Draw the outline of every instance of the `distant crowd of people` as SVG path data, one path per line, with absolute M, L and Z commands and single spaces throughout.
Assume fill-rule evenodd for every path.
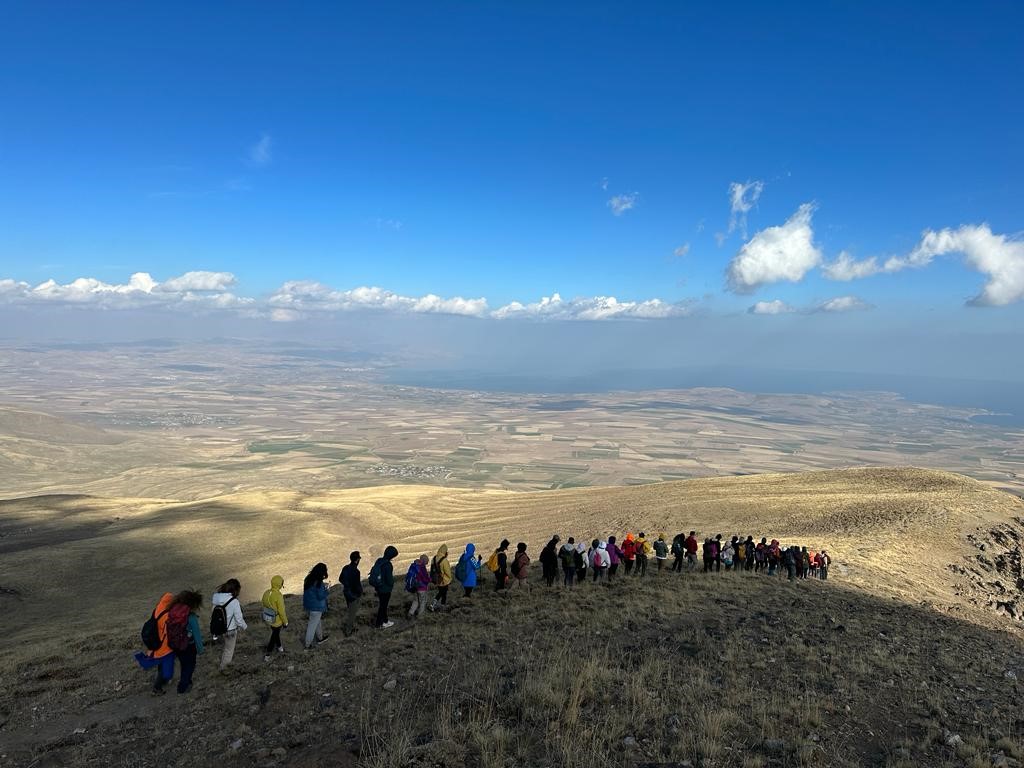
M 826 550 L 810 551 L 803 545 L 782 546 L 777 539 L 754 541 L 753 536 L 709 537 L 700 542 L 694 530 L 667 540 L 664 533 L 651 540 L 644 534 L 627 533 L 620 546 L 616 536 L 586 542 L 554 535 L 539 553 L 541 575 L 546 588 L 575 588 L 582 584 L 610 582 L 626 577 L 646 578 L 651 558 L 660 574 L 671 557 L 671 572 L 744 572 L 774 576 L 785 573 L 789 581 L 811 578 L 827 579 L 831 560 Z M 458 581 L 465 599 L 471 597 L 485 569 L 494 575 L 494 591 L 527 590 L 531 561 L 526 543 L 519 542 L 513 552 L 507 538 L 485 560 L 470 542 L 452 567 L 447 545 L 442 544 L 431 559 L 426 553 L 413 560 L 405 574 L 404 591 L 410 596 L 406 616 L 413 621 L 428 612 L 447 611 L 451 585 Z M 198 615 L 203 603 L 202 595 L 192 590 L 163 594 L 141 632 L 145 650 L 134 655 L 142 669 L 156 669 L 153 692 L 161 695 L 174 676 L 175 659 L 180 664 L 178 694 L 190 691 L 198 655 L 205 651 Z M 222 646 L 219 671 L 228 675 L 239 632 L 248 629 L 239 600 L 242 584 L 232 577 L 213 592 L 209 637 Z M 323 619 L 328 610 L 329 572 L 326 563 L 316 563 L 303 581 L 303 608 L 308 617 L 303 638 L 304 649 L 311 650 L 327 639 Z M 395 626 L 388 613 L 396 581 L 393 561 L 399 556 L 398 548 L 388 545 L 369 571 L 366 583 L 376 594 L 377 607 L 372 626 L 383 630 Z M 271 631 L 264 653 L 266 663 L 285 651 L 281 632 L 290 625 L 283 594 L 284 579 L 277 575 L 262 596 L 260 619 Z M 360 552 L 354 551 L 338 577 L 346 606 L 341 629 L 346 638 L 354 633 L 364 592 Z

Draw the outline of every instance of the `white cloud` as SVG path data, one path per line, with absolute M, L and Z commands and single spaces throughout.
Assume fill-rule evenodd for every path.
M 822 253 L 814 244 L 811 223 L 814 206 L 809 203 L 803 205 L 782 225 L 767 228 L 755 234 L 740 250 L 730 263 L 726 273 L 729 288 L 736 293 L 750 293 L 763 284 L 783 281 L 799 282 L 808 271 L 821 264 Z
M 868 277 L 883 271 L 876 258 L 872 257 L 858 262 L 847 252 L 843 250 L 833 262 L 824 265 L 823 274 L 828 279 L 836 281 L 849 281 Z
M 294 310 L 282 308 L 276 308 L 270 311 L 270 319 L 275 322 L 292 322 L 302 319 L 302 314 L 299 312 Z
M 612 196 L 608 201 L 607 204 L 612 211 L 613 215 L 619 216 L 635 207 L 639 199 L 639 194 L 635 192 Z
M 607 191 L 609 185 L 609 181 L 608 177 L 603 177 L 600 182 L 599 185 L 602 190 Z
M 600 320 L 624 318 L 641 319 L 658 319 L 689 314 L 690 310 L 687 304 L 673 304 L 657 299 L 642 301 L 620 301 L 613 297 L 579 297 L 566 301 L 557 292 L 549 297 L 542 297 L 538 302 L 527 304 L 512 302 L 492 312 L 491 316 L 497 319 L 524 318 L 562 320 Z
M 167 280 L 159 285 L 159 290 L 165 292 L 200 291 L 222 291 L 236 284 L 236 278 L 232 273 L 226 272 L 198 271 L 190 271 L 178 277 Z
M 689 254 L 690 249 L 690 245 L 688 242 L 674 249 L 673 255 L 680 258 L 684 257 Z
M 291 281 L 283 284 L 267 301 L 273 309 L 289 309 L 299 311 L 343 311 L 363 309 L 375 309 L 423 313 L 481 316 L 487 312 L 487 303 L 485 298 L 469 299 L 458 297 L 447 299 L 431 294 L 420 297 L 407 297 L 376 287 L 361 287 L 345 291 L 339 291 L 314 281 Z
M 729 187 L 730 205 L 730 218 L 728 230 L 730 234 L 738 228 L 746 239 L 747 214 L 756 204 L 764 188 L 764 183 L 760 181 L 753 181 L 749 180 L 745 183 L 732 182 Z
M 864 310 L 872 309 L 873 306 L 852 295 L 837 297 L 825 301 L 816 306 L 813 311 L 820 312 L 829 312 L 833 313 Z
M 794 307 L 780 300 L 773 300 L 771 301 L 759 301 L 749 308 L 748 312 L 754 314 L 775 315 L 780 314 L 793 313 L 797 311 Z
M 269 134 L 263 133 L 258 141 L 251 145 L 249 152 L 249 159 L 255 165 L 261 166 L 269 164 L 272 159 L 272 152 L 273 144 L 272 139 Z

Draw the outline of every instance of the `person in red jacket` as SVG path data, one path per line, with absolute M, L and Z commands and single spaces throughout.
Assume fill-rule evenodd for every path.
M 622 559 L 625 565 L 625 572 L 628 576 L 633 568 L 636 556 L 636 542 L 632 533 L 627 533 L 625 540 L 622 547 Z
M 694 571 L 697 566 L 698 541 L 696 536 L 696 532 L 691 530 L 684 543 L 687 563 L 689 571 Z

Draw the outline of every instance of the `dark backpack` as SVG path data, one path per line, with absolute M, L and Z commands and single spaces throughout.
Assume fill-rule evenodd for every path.
M 378 589 L 381 585 L 381 568 L 382 558 L 378 558 L 371 569 L 368 579 L 368 584 L 375 589 Z
M 466 582 L 468 567 L 465 555 L 460 557 L 460 558 L 455 568 L 454 573 L 455 579 L 462 583 Z
M 169 609 L 166 627 L 168 647 L 175 651 L 182 651 L 188 648 L 189 644 L 188 624 L 191 611 L 187 605 L 178 604 Z
M 405 590 L 408 592 L 413 593 L 417 591 L 418 584 L 417 581 L 417 569 L 415 561 L 410 567 L 405 578 Z
M 436 555 L 431 561 L 429 575 L 431 584 L 440 585 L 442 577 L 441 569 Z
M 159 628 L 159 621 L 163 616 L 167 614 L 169 609 L 166 609 L 158 615 L 154 611 L 144 624 L 141 631 L 141 637 L 144 647 L 152 651 L 159 649 L 162 643 Z
M 518 555 L 514 559 L 511 566 L 511 576 L 518 578 L 521 568 L 522 563 Z
M 210 634 L 215 637 L 218 637 L 226 634 L 228 630 L 227 606 L 237 598 L 233 597 L 222 605 L 214 606 L 211 613 L 210 630 Z

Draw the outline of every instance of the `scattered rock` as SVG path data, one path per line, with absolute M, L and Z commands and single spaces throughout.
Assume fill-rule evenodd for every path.
M 284 758 L 287 754 L 287 750 L 283 747 L 277 747 L 271 753 L 274 757 L 279 758 Z
M 781 739 L 767 739 L 762 742 L 762 750 L 768 754 L 777 756 L 782 755 L 785 751 L 785 741 Z
M 623 745 L 626 747 L 635 747 L 637 743 L 635 737 L 631 736 L 626 736 L 623 740 Z
M 230 744 L 230 750 L 236 751 L 240 749 L 243 745 L 243 739 L 237 739 Z
M 1018 679 L 1017 674 L 1012 670 L 1008 670 L 1004 672 L 1004 677 L 1009 680 L 1014 681 Z
M 383 690 L 388 691 L 392 691 L 396 689 L 397 685 L 397 680 L 394 678 L 390 678 L 383 686 Z
M 954 748 L 964 743 L 963 740 L 959 734 L 946 731 L 944 733 L 944 740 L 946 745 Z

